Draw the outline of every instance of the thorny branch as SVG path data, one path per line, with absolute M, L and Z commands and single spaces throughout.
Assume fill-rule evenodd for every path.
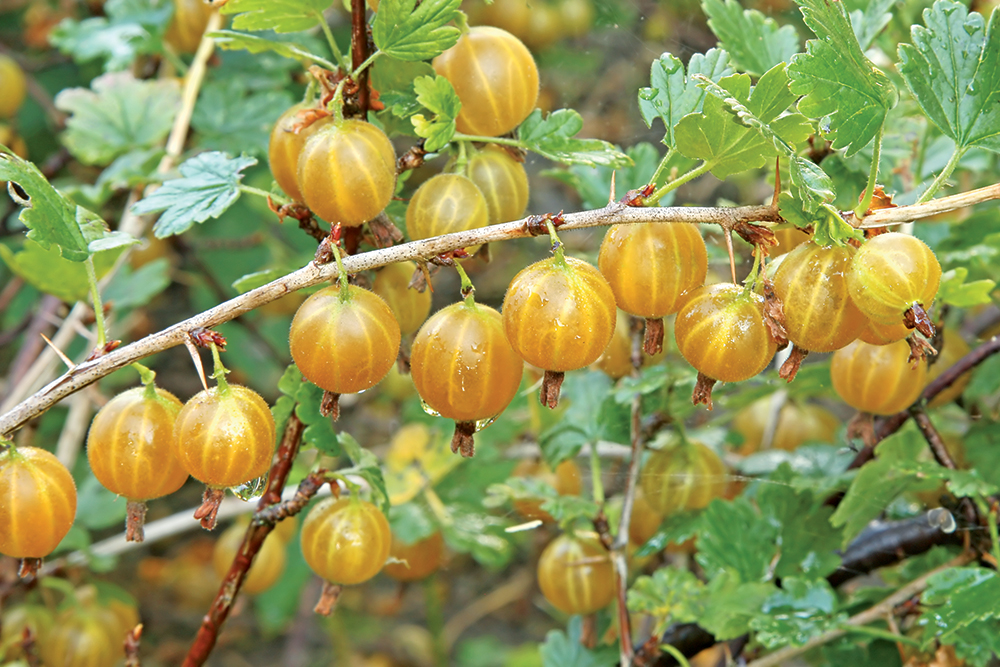
M 298 270 L 95 360 L 78 365 L 0 417 L 0 435 L 9 436 L 31 419 L 43 413 L 60 400 L 118 369 L 145 357 L 183 343 L 189 329 L 217 326 L 294 291 L 321 283 L 334 277 L 337 269 L 334 265 L 321 266 L 311 263 Z M 636 222 L 659 222 L 701 224 L 718 224 L 728 231 L 741 223 L 777 223 L 783 220 L 772 206 L 714 207 L 666 207 L 636 208 L 621 202 L 611 202 L 607 207 L 563 215 L 563 230 L 586 228 Z M 423 260 L 464 247 L 531 236 L 525 219 L 370 251 L 345 258 L 344 267 L 350 273 L 357 273 L 400 261 Z M 883 226 L 906 220 L 914 220 L 1000 197 L 1000 184 L 918 205 L 878 210 L 865 218 L 865 227 Z

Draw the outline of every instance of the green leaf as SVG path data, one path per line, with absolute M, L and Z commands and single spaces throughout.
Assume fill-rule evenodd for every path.
M 273 52 L 288 59 L 305 60 L 327 66 L 332 64 L 325 58 L 312 53 L 296 43 L 288 41 L 278 41 L 244 33 L 228 30 L 220 30 L 209 33 L 208 36 L 214 38 L 219 47 L 227 50 L 244 49 L 253 54 L 258 54 L 264 52 Z
M 461 103 L 450 82 L 442 76 L 421 76 L 413 81 L 416 102 L 434 114 L 432 119 L 427 119 L 421 114 L 413 115 L 410 119 L 417 136 L 425 138 L 424 148 L 429 152 L 437 152 L 451 141 L 456 129 L 455 119 L 460 111 Z
M 157 190 L 134 205 L 131 210 L 139 215 L 165 211 L 153 228 L 158 239 L 182 233 L 195 223 L 218 217 L 238 199 L 240 194 L 239 185 L 242 179 L 242 170 L 257 163 L 257 159 L 244 156 L 235 159 L 219 151 L 199 154 L 185 162 L 178 168 L 183 177 L 167 181 Z
M 129 68 L 139 55 L 162 52 L 162 34 L 173 13 L 172 3 L 149 0 L 109 0 L 103 5 L 105 16 L 88 18 L 82 21 L 65 19 L 51 31 L 49 41 L 64 53 L 72 56 L 76 63 L 85 63 L 95 60 L 103 60 L 104 71 L 117 71 Z
M 687 73 L 682 62 L 670 53 L 665 53 L 651 65 L 650 87 L 639 89 L 639 104 L 640 112 L 647 126 L 651 127 L 656 117 L 663 121 L 666 130 L 663 143 L 676 149 L 675 127 L 682 117 L 688 114 L 701 111 L 706 93 L 690 78 L 699 73 L 716 82 L 734 72 L 729 63 L 729 55 L 722 49 L 711 49 L 704 54 L 695 54 L 689 59 Z
M 700 523 L 701 511 L 684 511 L 670 515 L 666 518 L 658 531 L 636 552 L 636 556 L 643 557 L 655 554 L 665 549 L 670 543 L 681 544 L 697 534 Z
M 378 457 L 372 452 L 363 448 L 352 435 L 344 431 L 337 436 L 338 442 L 343 452 L 347 454 L 353 464 L 353 467 L 337 471 L 345 475 L 359 476 L 367 482 L 372 492 L 372 500 L 385 513 L 389 512 L 390 505 L 389 498 Z
M 103 292 L 102 297 L 105 302 L 111 304 L 115 311 L 120 312 L 145 305 L 170 285 L 170 263 L 165 257 L 150 262 L 133 271 L 131 267 L 126 263 L 121 266 Z
M 812 131 L 812 125 L 800 114 L 783 114 L 796 98 L 788 90 L 788 80 L 784 64 L 779 64 L 762 76 L 751 92 L 751 78 L 744 74 L 725 77 L 717 84 L 706 79 L 699 79 L 700 83 L 711 95 L 705 99 L 702 113 L 693 113 L 682 118 L 674 130 L 678 150 L 689 157 L 704 160 L 714 175 L 721 179 L 738 172 L 763 167 L 768 160 L 779 154 L 787 156 L 795 163 L 797 157 L 793 144 L 804 141 Z
M 57 248 L 53 247 L 47 250 L 37 243 L 26 239 L 20 251 L 16 252 L 6 245 L 0 244 L 0 255 L 11 271 L 39 290 L 52 295 L 66 302 L 86 301 L 89 294 L 88 280 L 85 265 L 81 262 L 70 261 L 61 256 Z M 106 274 L 120 254 L 118 249 L 94 254 L 94 260 L 96 272 L 99 278 Z
M 92 474 L 88 473 L 87 476 L 79 486 L 76 520 L 81 526 L 90 530 L 97 530 L 122 525 L 126 515 L 127 501 L 123 498 L 104 488 Z
M 453 552 L 468 553 L 480 564 L 492 568 L 501 568 L 509 562 L 513 553 L 508 537 L 503 531 L 507 524 L 501 518 L 482 513 L 473 509 L 449 503 L 451 523 L 441 527 L 446 543 Z
M 834 527 L 844 527 L 842 546 L 846 546 L 873 519 L 880 515 L 891 501 L 906 490 L 917 487 L 921 482 L 916 474 L 905 468 L 901 464 L 915 462 L 926 445 L 914 430 L 909 428 L 893 435 L 879 443 L 875 450 L 876 458 L 862 467 L 830 520 Z
M 799 39 L 794 27 L 788 25 L 781 27 L 772 19 L 767 17 L 758 10 L 744 10 L 737 0 L 702 0 L 702 7 L 709 20 L 708 24 L 719 40 L 720 44 L 730 55 L 733 62 L 740 70 L 758 77 L 779 63 L 788 61 L 790 57 L 799 51 Z
M 924 628 L 923 641 L 926 647 L 936 639 L 944 644 L 952 644 L 958 631 L 976 622 L 1000 618 L 1000 578 L 996 571 L 974 566 L 959 568 L 950 568 L 931 577 L 921 599 L 924 610 L 916 623 Z
M 137 80 L 129 72 L 106 74 L 93 80 L 90 90 L 83 88 L 66 88 L 55 97 L 54 103 L 57 108 L 70 114 L 61 140 L 71 154 L 85 164 L 106 165 L 119 156 L 134 150 L 151 148 L 160 144 L 170 131 L 180 102 L 180 85 L 174 79 Z
M 965 660 L 967 667 L 986 667 L 993 662 L 993 656 L 1000 653 L 1000 623 L 995 618 L 983 621 L 976 621 L 957 629 L 951 635 L 954 641 L 953 645 L 958 659 Z
M 863 51 L 867 50 L 880 32 L 892 20 L 892 10 L 895 0 L 875 0 L 864 3 L 864 8 L 850 11 L 850 18 L 853 30 Z
M 713 578 L 708 587 L 705 611 L 699 620 L 699 625 L 713 634 L 718 641 L 727 641 L 749 632 L 750 623 L 760 612 L 761 607 L 776 590 L 775 585 L 768 583 L 740 583 L 739 577 L 728 571 L 723 571 Z
M 600 511 L 599 505 L 590 498 L 574 495 L 557 495 L 544 501 L 540 508 L 552 516 L 556 523 L 562 526 L 570 526 L 578 519 L 586 519 L 590 524 Z
M 371 86 L 380 93 L 379 99 L 386 107 L 387 112 L 401 119 L 407 119 L 420 111 L 421 106 L 413 89 L 413 82 L 419 77 L 429 77 L 433 79 L 436 75 L 430 64 L 425 62 L 405 61 L 385 56 L 378 59 L 371 68 Z
M 911 29 L 912 44 L 901 44 L 898 48 L 900 72 L 924 113 L 944 133 L 956 141 L 958 148 L 979 146 L 1000 152 L 1000 22 L 1000 15 L 993 13 L 987 29 L 982 13 L 968 11 L 964 4 L 947 0 L 939 0 L 923 12 L 925 26 L 914 25 Z
M 280 33 L 305 31 L 316 27 L 319 21 L 325 21 L 321 13 L 330 6 L 329 0 L 230 0 L 221 7 L 220 12 L 225 15 L 237 14 L 232 23 L 233 29 L 254 31 L 269 30 Z
M 788 576 L 781 581 L 781 589 L 771 594 L 761 607 L 762 614 L 751 620 L 750 627 L 756 632 L 755 639 L 769 649 L 790 645 L 799 646 L 835 627 L 847 618 L 845 613 L 834 614 L 837 602 L 835 592 L 825 580 L 807 580 Z
M 698 551 L 695 557 L 711 579 L 724 570 L 729 572 L 743 582 L 760 582 L 772 578 L 771 563 L 777 551 L 776 541 L 778 534 L 778 528 L 759 514 L 745 497 L 740 496 L 732 501 L 713 500 L 701 515 L 698 532 Z
M 438 524 L 432 512 L 424 504 L 416 502 L 408 502 L 401 505 L 395 505 L 390 508 L 388 516 L 393 538 L 407 545 L 411 545 L 429 537 L 438 531 Z
M 650 576 L 638 576 L 627 594 L 627 605 L 630 612 L 648 614 L 662 621 L 669 618 L 671 622 L 696 622 L 703 612 L 706 593 L 704 584 L 690 571 L 673 567 L 661 567 Z
M 966 267 L 957 267 L 942 274 L 937 298 L 939 302 L 962 308 L 991 303 L 992 301 L 990 294 L 996 285 L 994 280 L 986 279 L 969 282 L 965 282 L 969 272 Z
M 569 405 L 562 419 L 550 429 L 542 433 L 539 439 L 545 461 L 553 468 L 566 459 L 576 456 L 583 444 L 603 440 L 625 444 L 629 442 L 628 427 L 628 407 L 616 404 L 611 394 L 612 382 L 606 375 L 597 371 L 589 371 L 580 374 L 564 385 L 563 398 Z
M 408 61 L 418 61 L 430 59 L 450 48 L 458 41 L 461 33 L 455 26 L 446 25 L 458 17 L 460 0 L 424 0 L 415 10 L 416 0 L 387 0 L 381 3 L 373 24 L 372 35 L 377 48 L 383 53 L 398 59 Z
M 888 110 L 895 106 L 899 96 L 891 82 L 863 53 L 842 2 L 829 2 L 825 0 L 798 0 L 805 24 L 817 35 L 817 39 L 807 41 L 807 53 L 793 56 L 787 71 L 791 79 L 791 93 L 804 96 L 798 103 L 798 110 L 810 118 L 829 118 L 830 128 L 827 133 L 835 149 L 846 148 L 846 156 L 851 156 L 870 143 L 883 126 Z
M 203 86 L 192 115 L 191 124 L 196 133 L 197 145 L 202 149 L 223 151 L 233 154 L 243 152 L 254 155 L 266 155 L 271 130 L 276 120 L 294 101 L 286 91 L 250 91 L 240 79 L 228 79 Z
M 295 412 L 296 416 L 306 425 L 303 435 L 303 442 L 332 457 L 338 457 L 342 454 L 340 441 L 329 418 L 319 414 L 324 391 L 310 382 L 302 380 L 295 397 L 298 402 Z M 281 381 L 292 381 L 293 376 L 289 376 L 290 371 L 286 371 Z
M 619 658 L 617 648 L 613 646 L 603 645 L 590 650 L 581 644 L 582 626 L 582 618 L 577 615 L 570 619 L 566 634 L 558 630 L 552 630 L 546 636 L 545 642 L 540 648 L 544 667 L 611 667 L 617 663 Z
M 541 110 L 535 109 L 525 120 L 518 129 L 518 137 L 526 148 L 552 160 L 566 164 L 583 164 L 592 166 L 601 165 L 615 167 L 632 166 L 632 160 L 613 145 L 603 140 L 574 138 L 583 127 L 583 120 L 579 113 L 571 109 L 561 109 L 553 112 L 543 119 Z
M 627 148 L 625 154 L 632 160 L 633 165 L 615 170 L 606 166 L 573 165 L 567 170 L 548 170 L 542 175 L 551 176 L 574 187 L 580 195 L 585 209 L 596 209 L 607 205 L 609 196 L 612 173 L 615 177 L 616 193 L 619 197 L 629 190 L 641 187 L 649 183 L 660 160 L 656 147 L 646 141 Z M 661 201 L 662 206 L 670 203 Z

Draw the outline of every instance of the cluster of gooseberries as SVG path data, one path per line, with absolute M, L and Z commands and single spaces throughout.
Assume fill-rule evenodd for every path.
M 466 9 L 471 23 L 495 26 L 511 32 L 533 49 L 542 49 L 566 38 L 580 37 L 589 31 L 593 23 L 595 11 L 591 0 L 563 0 L 530 3 L 526 0 L 496 0 L 492 3 L 474 2 Z
M 0 619 L 0 659 L 7 665 L 26 658 L 22 641 L 27 630 L 39 654 L 33 660 L 41 659 L 45 665 L 86 665 L 96 667 L 113 667 L 125 657 L 123 645 L 127 636 L 140 622 L 134 602 L 119 595 L 102 594 L 94 585 L 86 585 L 71 591 L 57 611 L 42 603 L 23 604 L 6 610 Z

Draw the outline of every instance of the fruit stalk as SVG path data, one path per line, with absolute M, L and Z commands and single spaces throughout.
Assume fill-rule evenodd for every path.
M 203 621 L 184 661 L 183 667 L 196 667 L 205 663 L 213 649 L 222 626 L 225 622 L 255 556 L 274 527 L 274 523 L 259 523 L 255 521 L 250 524 L 232 565 Z M 289 418 L 268 477 L 267 485 L 258 505 L 258 512 L 265 512 L 269 507 L 281 504 L 281 495 L 293 462 L 298 452 L 305 426 L 293 413 Z

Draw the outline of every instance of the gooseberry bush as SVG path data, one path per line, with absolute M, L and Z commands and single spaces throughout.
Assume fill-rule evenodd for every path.
M 987 0 L 691 0 L 607 4 L 590 0 L 348 0 L 97 0 L 76 5 L 27 0 L 0 6 L 0 177 L 9 196 L 0 207 L 0 662 L 15 665 L 315 664 L 600 667 L 615 665 L 990 665 L 1000 656 L 1000 295 L 994 278 L 1000 273 L 1000 15 Z

